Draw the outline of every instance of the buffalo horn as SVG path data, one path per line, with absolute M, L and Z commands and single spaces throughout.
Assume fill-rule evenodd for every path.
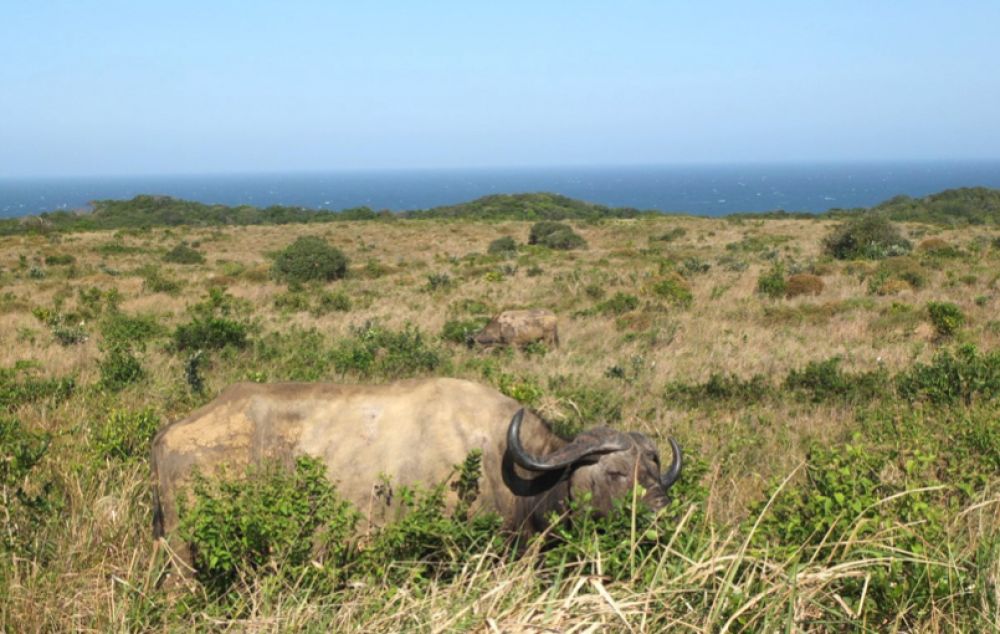
M 534 471 L 552 471 L 562 469 L 591 454 L 623 450 L 628 447 L 619 439 L 614 437 L 599 438 L 594 434 L 585 432 L 564 447 L 544 457 L 537 457 L 527 453 L 520 441 L 520 430 L 524 414 L 523 407 L 512 418 L 507 434 L 507 446 L 513 460 L 518 465 L 526 469 Z
M 673 456 L 671 464 L 667 470 L 661 477 L 661 482 L 664 489 L 669 489 L 676 481 L 679 477 L 682 469 L 682 454 L 680 446 L 673 438 L 668 438 L 671 447 Z

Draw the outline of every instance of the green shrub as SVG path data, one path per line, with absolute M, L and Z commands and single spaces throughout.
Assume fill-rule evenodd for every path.
M 514 238 L 506 235 L 491 242 L 488 247 L 487 252 L 492 255 L 510 256 L 517 253 L 518 245 Z
M 246 325 L 231 319 L 220 317 L 210 316 L 208 317 L 195 317 L 191 322 L 177 326 L 173 335 L 174 346 L 178 351 L 198 349 L 218 349 L 230 346 L 241 348 L 246 347 L 248 340 L 248 334 Z
M 799 393 L 814 402 L 840 400 L 856 404 L 870 401 L 884 394 L 889 386 L 889 377 L 885 371 L 864 372 L 856 374 L 849 374 L 842 371 L 839 366 L 841 360 L 838 356 L 821 361 L 811 361 L 801 370 L 791 369 L 784 382 L 784 388 Z
M 908 253 L 912 248 L 911 243 L 905 239 L 894 224 L 884 215 L 873 213 L 867 213 L 842 224 L 836 228 L 824 239 L 823 246 L 826 253 L 837 259 L 878 259 Z
M 991 401 L 1000 395 L 1000 352 L 981 354 L 973 344 L 964 344 L 954 351 L 944 350 L 937 353 L 929 364 L 917 363 L 896 377 L 897 388 L 901 397 L 910 401 L 925 400 L 937 405 L 952 405 L 957 404 L 972 405 L 975 400 Z
M 303 290 L 289 290 L 288 292 L 277 294 L 274 299 L 274 308 L 279 311 L 287 313 L 302 312 L 308 311 L 310 307 L 310 298 Z
M 360 327 L 352 329 L 352 336 L 337 343 L 333 349 L 334 368 L 342 375 L 352 372 L 364 377 L 401 378 L 435 371 L 444 366 L 447 360 L 440 351 L 428 343 L 425 336 L 415 326 L 407 324 L 403 330 L 397 332 L 381 327 L 371 321 Z
M 529 376 L 519 376 L 501 371 L 495 378 L 498 389 L 504 394 L 525 405 L 532 406 L 536 405 L 543 394 L 542 388 L 538 384 L 536 378 Z
M 316 381 L 328 378 L 334 364 L 334 355 L 324 335 L 314 328 L 306 329 L 295 326 L 278 332 L 270 332 L 253 343 L 253 380 L 296 381 Z
M 0 415 L 0 498 L 3 502 L 3 509 L 0 513 L 0 553 L 28 558 L 39 564 L 37 557 L 43 549 L 44 539 L 41 528 L 53 515 L 54 496 L 50 482 L 39 482 L 34 472 L 48 451 L 51 440 L 51 435 L 32 432 L 24 427 L 18 419 Z M 33 479 L 36 486 L 29 486 Z
M 571 227 L 565 223 L 550 221 L 542 221 L 532 225 L 529 235 L 529 244 L 536 244 L 554 249 L 568 250 L 582 247 L 586 245 L 585 240 L 573 231 Z
M 71 265 L 76 262 L 76 258 L 70 254 L 53 254 L 45 257 L 44 261 L 47 266 L 66 265 Z
M 787 283 L 784 274 L 784 265 L 780 262 L 776 262 L 769 270 L 758 278 L 756 289 L 758 293 L 765 295 L 771 298 L 779 298 L 784 296 L 787 291 Z
M 244 574 L 266 575 L 276 574 L 287 580 L 301 582 L 305 578 L 307 587 L 330 591 L 342 565 L 354 549 L 353 534 L 359 515 L 349 504 L 338 499 L 334 488 L 325 477 L 325 467 L 317 459 L 298 458 L 292 473 L 273 464 L 262 467 L 250 467 L 240 479 L 224 478 L 210 480 L 203 476 L 195 476 L 191 492 L 193 500 L 181 499 L 179 535 L 191 545 L 196 577 L 213 596 L 220 597 L 228 593 Z
M 71 396 L 76 386 L 75 380 L 71 377 L 55 378 L 39 378 L 34 374 L 38 364 L 32 362 L 19 361 L 11 368 L 0 368 L 0 409 L 9 412 L 13 412 L 22 405 L 32 403 L 45 402 L 56 404 L 63 401 Z
M 960 308 L 955 304 L 948 302 L 930 302 L 926 305 L 929 318 L 939 336 L 944 337 L 949 337 L 955 334 L 964 323 L 965 317 Z
M 101 321 L 100 330 L 105 342 L 114 343 L 134 344 L 140 347 L 150 340 L 163 334 L 165 330 L 156 315 L 129 315 L 119 312 L 111 312 Z
M 450 320 L 445 323 L 442 329 L 441 338 L 452 343 L 464 344 L 469 343 L 472 337 L 480 331 L 489 322 L 489 318 L 478 318 L 459 320 Z
M 151 407 L 136 411 L 118 410 L 111 413 L 94 431 L 94 442 L 99 455 L 105 458 L 124 461 L 148 459 L 150 444 L 160 425 L 160 419 Z
M 192 318 L 190 322 L 177 326 L 173 334 L 174 347 L 179 351 L 191 349 L 218 349 L 230 346 L 242 348 L 247 345 L 249 337 L 249 327 L 245 320 L 236 318 L 236 314 L 244 309 L 244 304 L 227 294 L 222 289 L 212 288 L 205 299 L 191 307 Z
M 99 362 L 100 377 L 99 384 L 102 388 L 113 392 L 117 392 L 132 384 L 144 379 L 145 371 L 130 345 L 121 343 L 114 343 L 106 348 L 105 353 Z
M 181 242 L 165 254 L 163 258 L 165 262 L 188 265 L 205 263 L 205 258 L 201 253 L 184 242 Z
M 342 278 L 346 275 L 348 260 L 340 250 L 328 244 L 324 239 L 313 236 L 302 236 L 278 254 L 272 268 L 273 276 L 280 281 L 301 283 L 314 280 L 326 282 Z
M 161 273 L 158 268 L 152 267 L 146 267 L 139 272 L 143 278 L 143 288 L 145 292 L 152 293 L 164 293 L 170 295 L 175 295 L 179 293 L 181 289 L 181 283 L 166 276 Z
M 427 275 L 427 284 L 425 288 L 428 292 L 432 292 L 451 289 L 453 285 L 453 281 L 449 275 L 445 273 L 435 273 Z
M 323 315 L 333 312 L 349 312 L 353 306 L 350 298 L 345 292 L 341 291 L 333 292 L 323 291 L 318 296 L 316 304 L 312 309 L 312 314 L 316 316 Z
M 706 407 L 717 404 L 736 404 L 749 405 L 771 397 L 775 394 L 774 388 L 766 377 L 758 373 L 748 379 L 744 379 L 732 374 L 713 372 L 705 383 L 691 384 L 675 381 L 668 383 L 665 390 L 665 398 L 669 401 L 677 401 L 690 407 Z
M 620 315 L 638 308 L 640 302 L 638 298 L 634 295 L 616 291 L 615 295 L 596 306 L 597 311 L 604 314 Z
M 652 287 L 653 293 L 662 298 L 677 306 L 685 308 L 689 307 L 693 301 L 693 295 L 689 287 L 683 280 L 675 276 L 661 279 L 654 283 Z

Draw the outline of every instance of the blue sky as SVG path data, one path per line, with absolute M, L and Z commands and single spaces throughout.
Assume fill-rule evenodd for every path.
M 998 158 L 1000 154 L 1000 3 L 995 0 L 939 2 L 878 0 L 719 2 L 347 2 L 182 1 L 158 2 L 4 0 L 0 5 L 0 177 L 349 169 Z

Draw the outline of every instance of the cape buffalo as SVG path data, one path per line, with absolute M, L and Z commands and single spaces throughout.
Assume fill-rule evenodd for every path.
M 171 537 L 178 553 L 188 561 L 191 553 L 176 538 L 178 493 L 188 487 L 195 469 L 206 475 L 226 464 L 231 473 L 240 473 L 245 466 L 269 459 L 289 463 L 299 454 L 321 459 L 340 496 L 354 504 L 364 517 L 362 528 L 381 524 L 393 516 L 394 503 L 385 486 L 443 483 L 474 448 L 482 450 L 482 473 L 475 508 L 499 513 L 507 531 L 529 534 L 542 530 L 551 511 L 564 512 L 569 501 L 589 492 L 595 511 L 609 511 L 613 499 L 631 491 L 636 479 L 645 488 L 644 501 L 654 510 L 668 503 L 667 491 L 680 475 L 682 460 L 679 445 L 671 438 L 672 461 L 662 474 L 657 447 L 645 435 L 595 427 L 568 441 L 558 436 L 541 419 L 495 389 L 465 380 L 432 378 L 377 385 L 341 385 L 316 383 L 236 384 L 227 389 L 212 402 L 161 430 L 152 443 L 155 535 Z
M 551 311 L 544 309 L 535 309 L 531 310 L 514 310 L 504 311 L 495 317 L 477 334 L 472 338 L 472 342 L 481 345 L 514 345 L 523 346 L 538 341 L 553 345 L 559 345 L 556 315 Z

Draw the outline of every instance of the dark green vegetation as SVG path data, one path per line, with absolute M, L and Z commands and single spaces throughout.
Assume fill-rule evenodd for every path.
M 326 282 L 342 278 L 346 273 L 348 261 L 342 252 L 321 238 L 313 236 L 303 236 L 281 251 L 275 259 L 272 271 L 276 279 L 286 282 L 299 283 L 314 281 Z
M 376 211 L 363 207 L 333 211 L 281 206 L 266 207 L 210 205 L 163 196 L 141 195 L 129 200 L 96 200 L 90 212 L 56 211 L 25 218 L 0 220 L 0 235 L 177 226 L 274 225 L 366 220 L 388 221 L 396 218 L 485 220 L 580 220 L 591 221 L 616 218 L 642 218 L 659 212 L 602 206 L 550 193 L 494 194 L 462 204 L 405 212 Z M 1000 223 L 1000 191 L 986 188 L 962 188 L 949 190 L 918 199 L 899 196 L 870 209 L 894 221 L 912 221 L 951 225 Z M 739 214 L 732 217 L 809 219 L 860 215 L 868 211 L 832 209 L 824 214 L 777 212 Z M 661 235 L 658 239 L 669 241 L 679 235 L 676 229 Z

